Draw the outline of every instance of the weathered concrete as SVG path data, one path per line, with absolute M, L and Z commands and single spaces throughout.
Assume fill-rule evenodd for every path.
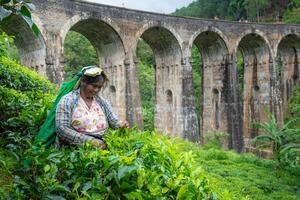
M 273 112 L 282 124 L 283 112 L 287 107 L 287 101 L 292 92 L 292 88 L 299 83 L 300 25 L 264 24 L 257 24 L 179 17 L 103 5 L 76 0 L 32 0 L 37 8 L 33 15 L 42 33 L 37 39 L 21 21 L 17 19 L 10 25 L 5 26 L 8 32 L 16 35 L 16 45 L 20 52 L 24 64 L 35 69 L 58 85 L 63 81 L 64 57 L 63 45 L 66 34 L 71 30 L 81 33 L 87 38 L 96 49 L 101 64 L 110 76 L 111 81 L 104 93 L 122 119 L 127 119 L 132 125 L 136 123 L 141 128 L 143 127 L 137 70 L 136 47 L 139 39 L 143 38 L 150 46 L 154 53 L 156 63 L 155 88 L 156 93 L 155 104 L 155 127 L 162 132 L 180 136 L 193 141 L 199 141 L 200 136 L 216 131 L 230 132 L 229 147 L 241 152 L 244 146 L 249 144 L 249 140 L 259 133 L 250 126 L 255 121 L 261 122 L 267 119 L 265 109 Z M 191 59 L 191 48 L 194 43 L 200 51 L 203 62 L 202 70 L 203 74 L 203 91 L 201 127 L 199 127 L 195 109 L 193 91 Z M 242 52 L 245 61 L 244 74 L 244 93 L 240 96 L 236 62 L 238 49 Z

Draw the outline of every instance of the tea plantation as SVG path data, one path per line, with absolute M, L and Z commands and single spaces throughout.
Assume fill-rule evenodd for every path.
M 273 160 L 262 160 L 251 154 L 237 154 L 231 151 L 226 151 L 215 145 L 200 146 L 178 138 L 174 138 L 148 131 L 141 132 L 136 129 L 109 130 L 106 139 L 109 150 L 100 150 L 88 144 L 80 147 L 65 147 L 58 149 L 33 145 L 33 139 L 39 127 L 45 118 L 55 97 L 56 90 L 55 86 L 32 71 L 5 57 L 0 57 L 0 133 L 0 199 L 120 199 L 218 199 L 225 200 L 229 199 L 294 200 L 300 199 L 300 167 L 283 167 Z

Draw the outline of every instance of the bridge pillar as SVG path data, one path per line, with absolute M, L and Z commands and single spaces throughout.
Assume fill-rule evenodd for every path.
M 235 59 L 236 61 L 236 55 L 234 54 L 232 55 L 227 55 L 224 59 L 225 74 L 226 74 L 225 84 L 226 92 L 225 91 L 227 117 L 228 123 L 228 132 L 230 135 L 228 147 L 240 152 L 243 150 L 243 118 L 242 120 L 243 113 L 241 97 L 240 98 L 239 91 L 238 74 L 236 64 Z
M 181 69 L 180 60 L 168 58 L 171 55 L 163 55 L 160 59 L 157 55 L 156 60 L 155 85 L 155 111 L 154 126 L 159 132 L 168 134 L 172 136 L 177 136 L 184 137 L 183 132 L 182 121 L 183 119 L 181 111 L 182 105 L 181 106 L 182 98 L 182 94 L 181 73 Z M 162 62 L 166 60 L 168 62 Z
M 271 89 L 270 94 L 270 107 L 271 113 L 273 113 L 277 120 L 278 125 L 281 127 L 282 127 L 284 122 L 283 115 L 284 112 L 283 107 L 283 102 L 282 95 L 280 87 L 280 77 L 278 72 L 277 71 L 278 68 L 277 63 L 276 61 L 270 60 L 269 64 L 270 66 L 271 83 L 270 84 Z
M 258 129 L 254 125 L 254 123 L 260 123 L 268 121 L 268 113 L 271 112 L 275 114 L 274 111 L 279 108 L 274 107 L 277 103 L 276 96 L 272 97 L 272 95 L 276 95 L 276 94 L 272 86 L 273 79 L 272 70 L 273 69 L 272 65 L 269 61 L 269 59 L 265 59 L 261 58 L 262 61 L 258 61 L 255 59 L 251 61 L 250 60 L 245 64 L 244 91 L 244 135 L 245 147 L 247 148 L 252 146 L 251 141 L 253 138 L 261 134 Z
M 200 139 L 200 128 L 199 121 L 197 118 L 195 104 L 193 81 L 192 71 L 191 58 L 189 57 L 185 57 L 187 58 L 182 59 L 182 67 L 181 65 L 182 71 L 182 96 L 181 94 L 182 102 L 182 113 L 183 133 L 183 137 L 186 138 L 191 141 L 196 142 L 201 142 Z
M 46 56 L 46 75 L 48 79 L 54 83 L 59 85 L 63 83 L 64 77 L 64 64 L 65 62 L 63 54 L 63 47 L 62 38 L 59 33 L 52 32 L 48 31 L 50 32 L 47 32 L 47 38 L 46 45 L 47 43 L 46 49 L 47 47 Z
M 124 61 L 125 71 L 125 76 L 122 76 L 127 80 L 125 81 L 126 85 L 126 117 L 131 126 L 136 126 L 141 130 L 143 130 L 143 121 L 141 105 L 140 93 L 138 79 L 137 65 L 138 63 L 137 61 L 133 59 L 133 56 L 130 56 L 130 58 L 127 57 Z
M 228 81 L 229 73 L 227 68 L 229 67 L 226 57 L 223 57 L 223 60 L 217 60 L 213 61 L 209 60 L 204 60 L 202 79 L 203 88 L 202 107 L 202 123 L 201 132 L 205 143 L 205 138 L 207 138 L 210 134 L 214 134 L 214 132 L 227 132 L 232 133 L 230 127 L 230 118 L 227 113 L 234 113 L 230 110 L 228 110 L 228 106 L 231 106 L 227 102 L 228 95 L 230 95 L 228 88 L 226 81 Z M 228 144 L 224 144 L 224 146 L 228 146 Z

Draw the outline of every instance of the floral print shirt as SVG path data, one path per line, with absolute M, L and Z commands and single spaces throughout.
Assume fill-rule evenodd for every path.
M 81 133 L 87 133 L 98 134 L 103 135 L 104 134 L 106 129 L 107 129 L 107 125 L 106 118 L 102 109 L 94 99 L 93 99 L 90 109 L 87 105 L 83 99 L 83 98 L 79 97 L 78 103 L 74 111 L 72 116 L 72 120 L 71 124 L 74 129 Z
M 64 142 L 71 145 L 79 145 L 94 139 L 94 137 L 84 134 L 78 131 L 73 127 L 72 122 L 72 118 L 74 111 L 78 104 L 80 95 L 80 89 L 73 91 L 62 97 L 58 104 L 56 109 L 55 120 L 55 124 L 57 136 L 58 136 L 56 142 L 55 146 L 60 147 L 60 141 Z M 110 104 L 103 98 L 97 95 L 94 98 L 95 102 L 100 106 L 105 116 L 107 126 L 115 129 L 119 127 L 119 120 L 117 116 L 113 113 Z

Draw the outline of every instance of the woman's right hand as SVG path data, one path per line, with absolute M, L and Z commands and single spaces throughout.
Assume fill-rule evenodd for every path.
M 93 139 L 91 143 L 92 143 L 93 146 L 100 147 L 102 149 L 107 149 L 107 146 L 105 142 L 101 140 L 95 139 Z

